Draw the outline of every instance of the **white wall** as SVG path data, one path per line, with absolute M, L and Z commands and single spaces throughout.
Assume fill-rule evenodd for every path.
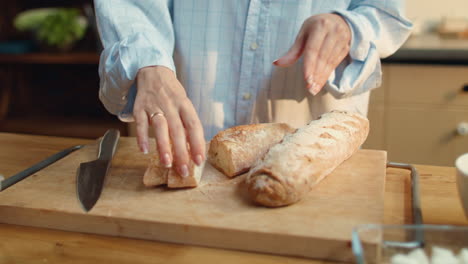
M 406 0 L 406 13 L 408 18 L 414 22 L 419 23 L 424 31 L 427 30 L 444 17 L 456 17 L 458 18 L 463 17 L 468 19 L 468 0 Z

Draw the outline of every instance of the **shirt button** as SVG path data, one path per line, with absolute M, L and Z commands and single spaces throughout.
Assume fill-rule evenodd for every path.
M 258 44 L 256 42 L 252 42 L 254 43 L 251 43 L 250 48 L 252 50 L 256 50 L 258 48 Z
M 245 100 L 250 100 L 251 96 L 251 93 L 244 93 L 242 98 Z
M 120 98 L 124 101 L 125 100 L 126 100 L 127 97 L 125 95 Z

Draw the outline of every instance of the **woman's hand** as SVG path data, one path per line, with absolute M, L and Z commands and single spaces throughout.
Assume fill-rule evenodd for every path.
M 274 62 L 276 66 L 287 67 L 293 64 L 303 55 L 304 57 L 304 78 L 307 84 L 307 89 L 314 95 L 320 92 L 330 75 L 341 62 L 348 54 L 350 46 L 351 32 L 347 23 L 341 16 L 334 14 L 320 14 L 308 18 L 303 24 L 294 44 L 286 54 Z
M 152 127 L 155 134 L 160 160 L 167 167 L 171 167 L 173 162 L 176 167 L 177 172 L 184 177 L 188 176 L 188 163 L 191 157 L 198 166 L 202 163 L 205 158 L 205 143 L 202 126 L 197 114 L 183 87 L 177 79 L 173 71 L 163 66 L 151 66 L 140 69 L 136 77 L 137 85 L 137 94 L 134 105 L 133 114 L 136 121 L 137 137 L 138 144 L 142 152 L 148 153 L 148 128 Z

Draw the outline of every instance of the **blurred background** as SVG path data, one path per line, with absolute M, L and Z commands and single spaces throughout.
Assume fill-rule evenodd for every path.
M 98 138 L 110 127 L 118 128 L 125 135 L 132 135 L 126 125 L 106 112 L 98 98 L 99 79 L 98 74 L 99 53 L 101 49 L 96 30 L 92 0 L 61 1 L 57 0 L 19 0 L 15 1 L 2 1 L 0 12 L 0 132 L 8 132 L 70 137 Z M 390 57 L 383 60 L 382 69 L 384 75 L 382 87 L 373 91 L 369 112 L 371 123 L 371 132 L 364 148 L 387 150 L 390 161 L 411 163 L 453 166 L 454 158 L 468 150 L 468 0 L 406 0 L 406 16 L 415 23 L 412 35 L 400 50 Z
M 99 55 L 101 47 L 96 30 L 92 0 L 61 1 L 57 0 L 20 0 L 16 1 L 2 1 L 0 14 L 0 132 L 10 132 L 71 137 L 94 138 L 101 137 L 108 128 L 113 127 L 120 129 L 123 135 L 127 134 L 127 127 L 104 109 L 98 98 L 99 79 L 98 74 Z

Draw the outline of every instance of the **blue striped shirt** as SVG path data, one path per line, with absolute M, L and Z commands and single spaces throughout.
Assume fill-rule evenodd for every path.
M 402 16 L 402 0 L 111 0 L 95 0 L 96 14 L 101 38 L 105 49 L 101 54 L 99 71 L 100 77 L 100 99 L 108 110 L 124 121 L 132 121 L 132 110 L 136 94 L 135 77 L 140 68 L 152 65 L 162 65 L 174 70 L 192 102 L 202 122 L 208 140 L 220 130 L 236 125 L 254 122 L 268 122 L 294 118 L 314 107 L 304 106 L 298 110 L 294 104 L 312 104 L 311 95 L 307 92 L 302 75 L 302 60 L 287 68 L 275 67 L 272 63 L 290 48 L 303 22 L 312 15 L 332 12 L 342 16 L 351 28 L 352 37 L 349 56 L 336 69 L 327 81 L 323 92 L 338 102 L 363 94 L 381 85 L 380 58 L 388 56 L 397 50 L 409 35 L 411 23 Z M 312 118 L 309 112 L 306 117 Z

